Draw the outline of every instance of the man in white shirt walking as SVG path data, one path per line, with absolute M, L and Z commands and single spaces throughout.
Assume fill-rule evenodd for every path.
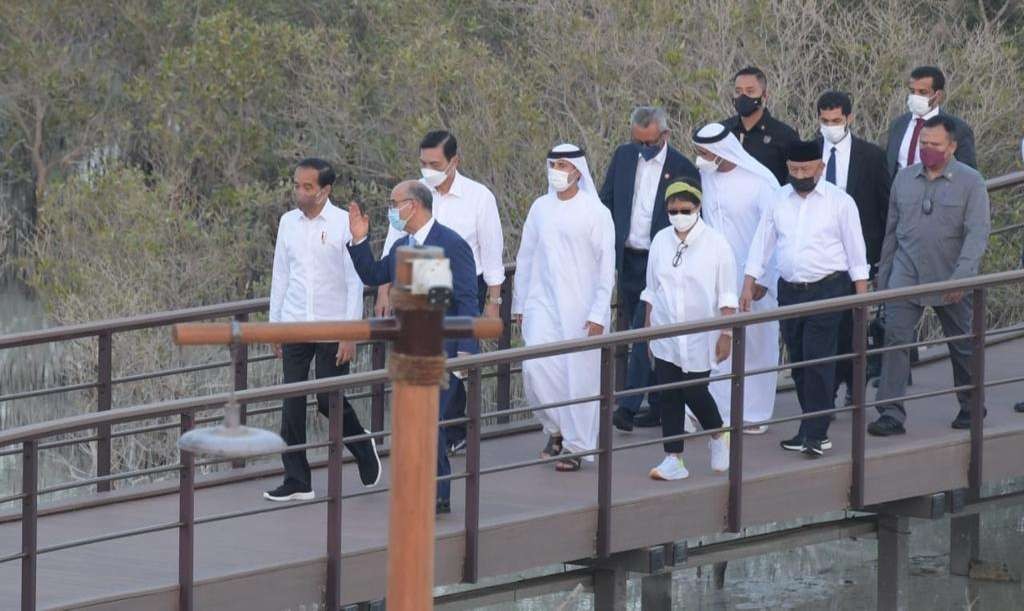
M 788 185 L 778 190 L 776 204 L 768 209 L 760 221 L 746 264 L 746 275 L 740 305 L 742 311 L 750 311 L 756 283 L 764 275 L 766 264 L 774 252 L 779 273 L 778 298 L 780 307 L 849 295 L 852 286 L 858 294 L 866 292 L 869 269 L 858 210 L 853 199 L 833 184 L 821 179 L 823 169 L 821 144 L 796 141 L 787 148 Z M 838 347 L 838 328 L 842 313 L 837 311 L 782 320 L 782 334 L 792 363 L 836 356 Z M 801 408 L 804 414 L 833 409 L 835 362 L 792 368 L 792 374 Z M 802 452 L 815 459 L 832 446 L 827 436 L 829 417 L 802 419 L 797 436 L 781 443 L 783 449 Z
M 671 226 L 663 229 L 652 240 L 648 261 L 646 283 L 641 299 L 645 304 L 645 326 L 672 324 L 734 314 L 737 306 L 736 263 L 730 244 L 723 235 L 701 220 L 702 193 L 696 181 L 688 179 L 672 183 L 666 189 L 666 210 Z M 705 379 L 700 384 L 658 392 L 663 437 L 670 438 L 684 433 L 684 406 L 690 409 L 705 430 L 722 428 L 723 422 L 707 382 L 713 365 L 727 359 L 731 350 L 731 330 L 682 335 L 649 341 L 654 363 L 656 383 L 662 385 Z M 683 439 L 664 441 L 665 459 L 648 474 L 653 480 L 682 480 L 690 475 L 682 459 Z M 718 473 L 729 469 L 729 432 L 713 434 L 709 440 L 712 469 Z
M 430 189 L 433 200 L 433 218 L 460 235 L 472 249 L 477 278 L 478 308 L 485 317 L 498 318 L 501 302 L 501 288 L 505 278 L 503 251 L 503 233 L 495 196 L 486 186 L 459 173 L 461 160 L 455 135 L 445 129 L 427 132 L 420 143 L 419 160 L 422 177 L 421 182 Z M 466 424 L 447 427 L 447 441 L 452 454 L 465 447 Z M 383 317 L 389 309 L 389 284 L 378 287 L 376 314 Z M 390 226 L 383 250 L 387 254 L 394 243 L 409 235 Z M 451 418 L 465 417 L 465 396 L 459 395 L 449 414 Z
M 297 207 L 280 217 L 272 275 L 269 322 L 290 322 L 328 320 L 357 320 L 363 317 L 363 285 L 356 273 L 346 247 L 351 238 L 347 212 L 333 205 L 329 198 L 335 178 L 333 168 L 325 160 L 310 158 L 300 162 L 294 171 L 293 188 Z M 308 380 L 311 362 L 315 362 L 315 374 L 317 379 L 347 374 L 356 349 L 353 342 L 329 343 L 294 343 L 275 347 L 275 352 L 283 362 L 283 382 L 289 383 Z M 285 478 L 281 486 L 264 493 L 264 497 L 274 501 L 314 499 L 310 476 L 310 468 L 304 450 L 282 454 Z M 306 444 L 306 396 L 285 398 L 282 413 L 281 435 L 288 445 Z M 363 486 L 374 486 L 379 480 L 381 468 L 374 440 L 344 444 L 356 459 Z M 343 435 L 347 437 L 366 433 L 348 400 L 343 397 Z M 319 393 L 317 397 L 318 411 L 328 415 L 328 393 Z

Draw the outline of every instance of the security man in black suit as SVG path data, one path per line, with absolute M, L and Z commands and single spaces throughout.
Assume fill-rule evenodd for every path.
M 977 170 L 974 135 L 970 126 L 963 120 L 947 113 L 940 106 L 945 100 L 946 77 L 939 68 L 931 66 L 919 66 L 912 71 L 908 83 L 909 91 L 907 101 L 908 111 L 895 119 L 889 128 L 886 157 L 889 172 L 892 177 L 901 169 L 920 162 L 918 137 L 925 121 L 935 116 L 946 116 L 953 120 L 956 127 L 957 147 L 953 156 L 959 161 Z
M 851 130 L 853 120 L 852 101 L 846 93 L 828 90 L 819 97 L 817 104 L 823 160 L 826 167 L 823 179 L 837 185 L 853 198 L 857 206 L 866 247 L 867 262 L 871 265 L 872 279 L 877 268 L 886 227 L 891 179 L 886 167 L 886 157 L 881 148 L 854 135 Z M 835 384 L 837 390 L 841 382 L 846 384 L 846 404 L 852 403 L 852 360 L 837 362 Z M 852 316 L 848 311 L 841 319 L 839 333 L 839 353 L 844 354 L 852 351 Z M 868 368 L 877 367 L 879 363 L 871 362 Z M 877 361 L 877 357 L 869 360 Z
M 610 210 L 614 221 L 618 295 L 616 325 L 617 330 L 639 328 L 644 326 L 644 308 L 638 307 L 640 294 L 645 287 L 648 253 L 652 237 L 669 223 L 665 210 L 664 193 L 667 185 L 681 177 L 699 182 L 699 173 L 691 162 L 668 143 L 670 133 L 666 112 L 658 107 L 641 106 L 634 109 L 631 115 L 631 141 L 618 147 L 614 153 L 599 194 L 601 200 Z M 622 430 L 632 430 L 634 426 L 660 426 L 660 415 L 657 411 L 639 410 L 644 396 L 635 395 L 621 400 L 614 416 L 615 426 Z M 638 343 L 631 346 L 625 388 L 630 389 L 653 385 L 653 378 L 646 343 Z
M 799 140 L 797 132 L 790 126 L 774 118 L 765 107 L 767 96 L 767 78 L 763 71 L 755 67 L 747 67 L 738 71 L 734 77 L 734 91 L 733 104 L 738 114 L 720 122 L 737 137 L 746 151 L 775 175 L 780 185 L 785 185 L 788 173 L 786 162 L 786 150 L 790 142 Z

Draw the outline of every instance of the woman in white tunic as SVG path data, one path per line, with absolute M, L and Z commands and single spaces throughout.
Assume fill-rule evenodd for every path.
M 532 204 L 525 222 L 516 263 L 512 313 L 521 323 L 524 342 L 529 346 L 602 334 L 609 328 L 610 306 L 615 274 L 614 227 L 610 212 L 600 203 L 583 151 L 574 145 L 562 144 L 549 151 L 547 162 L 549 191 Z M 523 361 L 523 373 L 527 402 L 533 406 L 599 394 L 600 381 L 600 352 L 592 350 Z M 550 438 L 541 454 L 544 458 L 596 449 L 599 424 L 599 402 L 590 401 L 534 412 Z M 568 456 L 554 463 L 559 471 L 577 471 L 582 465 L 579 457 Z
M 665 202 L 670 224 L 655 235 L 650 248 L 645 289 L 640 299 L 647 304 L 646 324 L 655 326 L 697 321 L 735 313 L 739 301 L 734 280 L 736 274 L 734 258 L 729 243 L 721 234 L 700 220 L 701 192 L 695 182 L 680 180 L 666 186 Z M 690 381 L 696 384 L 658 392 L 665 456 L 662 462 L 650 471 L 650 477 L 657 480 L 680 480 L 690 475 L 682 459 L 683 439 L 672 439 L 684 433 L 684 410 L 689 407 L 705 431 L 721 428 L 723 423 L 707 383 L 713 365 L 727 358 L 731 349 L 731 331 L 726 329 L 651 340 L 649 346 L 653 358 L 656 383 L 660 386 Z M 708 441 L 713 471 L 723 472 L 729 469 L 729 432 L 713 433 Z
M 693 141 L 697 150 L 696 164 L 701 173 L 703 198 L 702 219 L 726 238 L 731 246 L 736 262 L 738 295 L 742 288 L 744 269 L 752 241 L 762 214 L 772 204 L 772 195 L 779 186 L 773 173 L 747 153 L 735 136 L 721 124 L 711 123 L 694 132 Z M 743 415 L 747 434 L 760 434 L 766 432 L 766 426 L 757 423 L 771 419 L 774 407 L 778 374 L 772 372 L 745 377 Z M 780 358 L 778 320 L 746 327 L 745 371 L 778 366 Z M 731 423 L 731 379 L 711 382 L 710 389 L 726 427 Z M 760 298 L 753 304 L 752 311 L 764 311 L 777 307 L 774 264 L 770 264 L 770 277 L 765 286 L 759 289 Z M 732 359 L 728 358 L 713 367 L 712 375 L 729 374 L 732 368 Z

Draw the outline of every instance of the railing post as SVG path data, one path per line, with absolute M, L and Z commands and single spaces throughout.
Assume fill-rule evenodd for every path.
M 385 383 L 381 382 L 371 387 L 371 428 L 373 432 L 379 432 L 384 430 L 385 394 Z M 372 370 L 379 370 L 385 368 L 386 344 L 381 341 L 372 342 L 371 363 Z
M 615 346 L 605 346 L 601 351 L 600 412 L 598 470 L 598 518 L 596 544 L 598 558 L 609 558 L 611 549 L 611 523 L 613 435 L 612 413 L 614 409 L 615 369 Z
M 512 287 L 514 272 L 506 275 L 505 281 L 501 287 L 501 293 L 502 303 L 500 307 L 500 314 L 503 324 L 502 332 L 498 342 L 498 350 L 504 350 L 511 347 L 512 329 Z M 496 388 L 496 409 L 501 411 L 511 408 L 511 363 L 505 362 L 497 365 Z M 508 417 L 499 417 L 497 421 L 500 425 L 508 422 Z
M 237 342 L 229 348 L 232 350 L 234 390 L 246 390 L 248 381 L 248 344 Z M 239 423 L 244 426 L 247 421 L 247 405 L 244 403 L 239 403 Z M 248 322 L 249 318 L 248 312 L 235 315 L 234 319 L 240 323 Z M 246 461 L 243 457 L 232 462 L 232 468 L 244 468 L 246 465 Z
M 865 445 L 866 417 L 864 404 L 866 392 L 867 344 L 866 338 L 868 313 L 866 305 L 853 308 L 853 323 L 852 327 L 853 339 L 852 347 L 855 356 L 852 365 L 852 395 L 853 403 L 851 460 L 852 466 L 850 500 L 851 508 L 860 509 L 864 506 L 865 472 Z
M 617 344 L 615 350 L 616 384 L 616 390 L 623 390 L 627 379 L 628 365 L 631 344 Z M 629 330 L 631 326 L 631 320 L 625 317 L 625 311 L 622 306 L 620 293 L 617 298 L 615 310 L 615 331 L 622 331 Z
M 327 524 L 326 528 L 327 546 L 326 605 L 327 611 L 337 611 L 341 606 L 341 543 L 342 533 L 341 529 L 342 513 L 342 450 L 343 442 L 342 411 L 343 403 L 341 390 L 329 394 L 329 435 Z
M 179 611 L 192 611 L 194 607 L 194 593 L 193 589 L 194 573 L 194 498 L 195 489 L 194 455 L 186 451 L 180 451 L 181 470 L 179 476 L 179 504 L 178 559 Z M 182 435 L 194 427 L 194 414 L 191 410 L 181 413 L 180 419 Z
M 466 450 L 465 516 L 465 545 L 463 575 L 463 582 L 476 583 L 478 578 L 479 520 L 480 490 L 480 431 L 481 397 L 481 375 L 479 367 L 469 370 L 468 383 L 467 411 Z
M 36 586 L 38 507 L 38 440 L 25 440 L 22 445 L 23 466 L 22 481 L 22 543 L 21 575 L 21 611 L 34 611 L 36 607 Z
M 982 461 L 983 451 L 983 429 L 985 402 L 985 365 L 986 299 L 987 293 L 985 288 L 975 288 L 972 293 L 972 348 L 971 371 L 973 389 L 970 400 L 970 461 L 968 469 L 968 481 L 969 495 L 972 500 L 980 500 L 983 469 Z
M 732 365 L 730 419 L 730 450 L 728 511 L 727 516 L 728 532 L 740 532 L 742 521 L 742 486 L 744 409 L 745 363 L 745 326 L 733 327 L 732 350 Z
M 97 387 L 97 412 L 110 410 L 112 403 L 112 334 L 108 330 L 98 334 Z M 109 424 L 97 425 L 97 477 L 110 475 L 111 469 L 111 428 Z M 111 481 L 102 481 L 97 483 L 97 492 L 109 491 L 111 487 Z

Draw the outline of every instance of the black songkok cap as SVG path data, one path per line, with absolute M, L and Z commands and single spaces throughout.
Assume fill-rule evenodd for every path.
M 822 160 L 822 147 L 820 142 L 816 141 L 801 141 L 797 140 L 790 143 L 787 148 L 786 155 L 787 161 L 800 162 L 805 162 L 818 160 Z

